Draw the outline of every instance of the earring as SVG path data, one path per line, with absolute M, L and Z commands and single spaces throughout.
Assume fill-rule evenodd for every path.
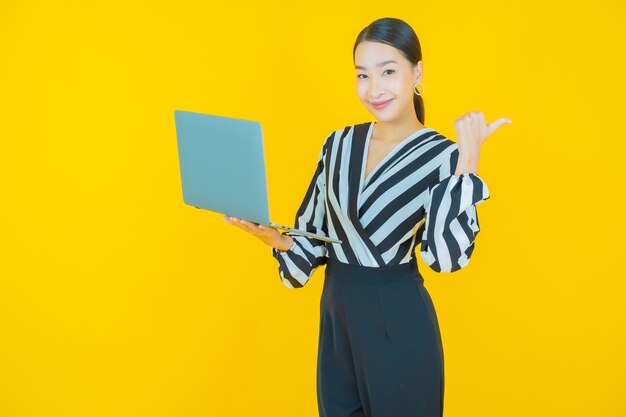
M 423 94 L 424 90 L 424 86 L 420 83 L 419 85 L 423 86 L 422 87 L 422 91 L 420 92 L 417 91 L 416 88 L 418 85 L 414 85 L 414 93 L 417 95 L 421 96 Z

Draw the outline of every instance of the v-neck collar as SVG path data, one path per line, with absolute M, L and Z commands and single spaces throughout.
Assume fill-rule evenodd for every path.
M 364 191 L 364 187 L 376 172 L 392 157 L 402 148 L 404 144 L 417 137 L 429 131 L 433 131 L 433 128 L 424 127 L 412 133 L 394 146 L 378 164 L 373 169 L 365 179 L 365 176 L 369 154 L 369 147 L 372 135 L 373 135 L 373 129 L 376 122 L 372 121 L 370 124 L 365 140 L 363 151 L 363 157 L 360 175 L 359 176 L 360 180 L 359 185 L 359 194 Z
M 367 233 L 361 222 L 358 214 L 363 185 L 367 150 L 371 136 L 373 132 L 374 122 L 365 122 L 354 126 L 352 133 L 352 137 L 348 159 L 348 191 L 347 214 L 353 225 L 354 229 L 358 234 L 379 267 L 386 264 L 380 252 Z M 379 170 L 381 166 L 400 150 L 404 144 L 417 137 L 429 131 L 434 131 L 434 128 L 423 128 L 413 133 L 399 143 L 389 153 L 374 169 L 368 179 Z

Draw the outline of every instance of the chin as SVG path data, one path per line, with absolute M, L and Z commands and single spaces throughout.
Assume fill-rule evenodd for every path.
M 381 122 L 385 122 L 392 121 L 398 118 L 398 114 L 392 113 L 387 113 L 383 110 L 384 111 L 372 111 L 371 113 L 377 120 Z

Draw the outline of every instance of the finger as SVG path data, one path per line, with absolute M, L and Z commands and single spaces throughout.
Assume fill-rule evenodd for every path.
M 272 229 L 261 225 L 260 224 L 258 228 L 256 224 L 241 219 L 226 215 L 222 218 L 230 224 L 239 228 L 253 235 L 258 236 L 264 234 L 268 235 L 268 229 Z
M 471 128 L 471 129 L 474 133 L 475 137 L 479 138 L 480 140 L 481 128 L 481 123 L 480 116 L 481 112 L 475 111 L 472 116 L 471 121 L 472 119 Z
M 472 129 L 471 125 L 472 121 L 470 116 L 466 116 L 464 120 L 462 121 L 461 126 L 461 130 L 465 139 L 465 140 L 470 141 L 472 140 Z
M 272 227 L 267 226 L 263 226 L 263 229 L 267 235 L 273 238 L 279 238 L 281 234 L 281 231 Z
M 483 112 L 478 112 L 478 118 L 481 123 L 485 123 L 485 116 Z
M 229 216 L 227 221 L 231 224 L 240 228 L 244 230 L 245 231 L 250 232 L 250 229 L 245 220 L 238 218 L 230 216 Z
M 261 224 L 259 224 L 256 229 L 257 231 L 256 235 L 259 237 L 266 237 L 270 238 L 275 237 L 279 234 L 279 231 L 272 227 Z
M 232 225 L 239 226 L 240 226 L 240 219 L 233 216 L 225 215 L 222 219 Z
M 488 136 L 492 133 L 497 129 L 504 124 L 513 122 L 510 119 L 506 118 L 501 118 L 497 120 L 488 125 Z
M 243 222 L 243 227 L 246 227 L 246 231 L 247 230 L 251 233 L 258 236 L 263 235 L 269 236 L 271 230 L 273 230 L 272 228 L 268 227 L 265 226 L 261 224 L 257 224 L 253 222 L 244 220 L 241 220 L 242 224 Z
M 240 223 L 242 227 L 250 233 L 254 234 L 258 234 L 259 230 L 256 224 L 252 222 L 242 219 L 240 219 Z
M 278 231 L 274 228 L 260 224 L 259 223 L 258 229 L 263 233 L 267 235 L 272 235 L 270 234 L 278 233 Z
M 479 123 L 479 130 L 478 130 L 481 141 L 485 139 L 488 135 L 488 125 L 487 127 L 485 116 L 483 112 L 479 112 L 478 117 Z
M 241 229 L 247 232 L 247 230 L 244 225 L 241 224 L 238 219 L 231 219 L 229 222 L 231 225 Z
M 456 132 L 457 130 L 457 136 L 460 133 L 461 127 L 460 128 L 461 119 L 457 119 L 454 121 L 454 125 Z
M 255 235 L 259 237 L 274 237 L 274 235 L 279 234 L 279 231 L 272 227 L 261 224 L 257 224 L 253 222 L 242 220 L 243 225 L 241 226 L 246 228 L 246 230 Z
M 478 112 L 478 113 L 477 117 L 479 122 L 479 126 L 484 127 L 486 127 L 486 123 L 485 116 L 483 112 Z
M 258 224 L 254 222 L 242 219 L 240 221 L 242 225 L 252 230 L 258 231 L 259 229 L 260 224 Z

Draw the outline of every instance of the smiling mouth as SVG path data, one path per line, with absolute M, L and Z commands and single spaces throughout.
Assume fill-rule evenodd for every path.
M 387 100 L 379 102 L 372 102 L 372 105 L 379 106 L 383 104 L 385 104 L 393 99 L 388 99 L 390 100 Z

